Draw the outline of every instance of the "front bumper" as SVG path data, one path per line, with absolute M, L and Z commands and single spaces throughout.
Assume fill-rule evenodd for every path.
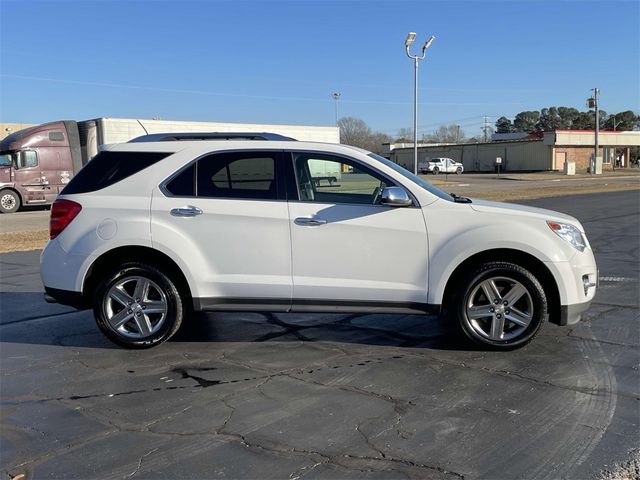
M 590 300 L 584 303 L 569 305 L 561 305 L 561 311 L 560 318 L 558 324 L 562 326 L 572 325 L 578 323 L 582 318 L 583 313 L 588 310 L 592 302 Z

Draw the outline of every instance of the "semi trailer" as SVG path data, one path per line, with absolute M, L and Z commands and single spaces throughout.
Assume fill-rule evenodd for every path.
M 249 124 L 108 118 L 99 118 L 79 122 L 68 120 L 50 122 L 14 132 L 0 142 L 0 213 L 13 213 L 24 205 L 49 205 L 75 174 L 98 153 L 102 145 L 127 142 L 140 136 L 160 133 L 183 132 L 271 132 L 290 137 L 297 140 L 339 143 L 339 131 L 337 127 L 288 125 Z

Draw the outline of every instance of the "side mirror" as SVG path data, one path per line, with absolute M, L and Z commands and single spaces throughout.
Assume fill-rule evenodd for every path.
M 381 204 L 390 206 L 395 207 L 403 207 L 410 206 L 414 203 L 412 200 L 404 189 L 400 187 L 386 187 L 382 192 L 380 200 Z

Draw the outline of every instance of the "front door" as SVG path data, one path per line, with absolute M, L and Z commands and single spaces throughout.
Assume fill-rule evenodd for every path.
M 424 217 L 419 206 L 396 208 L 382 205 L 379 200 L 383 188 L 394 185 L 390 179 L 353 159 L 309 152 L 293 152 L 293 174 L 297 199 L 288 201 L 292 243 L 293 273 L 293 310 L 356 310 L 373 305 L 381 308 L 421 308 L 427 301 L 428 246 Z
M 152 206 L 152 240 L 157 248 L 172 253 L 183 262 L 193 278 L 194 293 L 203 308 L 229 310 L 255 309 L 262 305 L 271 310 L 288 310 L 292 293 L 290 239 L 287 202 L 278 175 L 282 155 L 281 151 L 244 151 L 211 154 L 200 159 L 166 183 L 162 190 L 154 191 Z
M 19 187 L 23 193 L 25 204 L 42 203 L 47 201 L 47 196 L 50 192 L 51 188 L 47 181 L 47 177 L 43 177 L 43 173 L 40 165 L 38 152 L 35 150 L 22 150 L 16 153 L 16 167 L 14 173 L 14 181 Z

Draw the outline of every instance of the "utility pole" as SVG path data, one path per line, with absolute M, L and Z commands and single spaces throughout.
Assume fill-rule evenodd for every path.
M 339 92 L 336 92 L 332 93 L 332 98 L 334 99 L 335 103 L 335 123 L 337 127 L 338 125 L 338 100 L 340 99 L 341 93 Z
M 598 97 L 600 92 L 599 88 L 594 88 L 590 90 L 594 92 L 592 97 L 587 100 L 587 104 L 589 108 L 594 108 L 595 112 L 595 132 L 594 153 L 592 162 L 590 164 L 590 174 L 596 174 L 597 159 L 599 147 L 599 116 Z
M 488 123 L 488 116 L 486 115 L 484 115 L 483 122 L 483 126 L 482 128 L 484 132 L 484 142 L 486 143 L 488 140 L 488 132 L 490 129 L 490 127 Z
M 459 143 L 460 141 L 460 125 L 456 125 L 456 143 Z

